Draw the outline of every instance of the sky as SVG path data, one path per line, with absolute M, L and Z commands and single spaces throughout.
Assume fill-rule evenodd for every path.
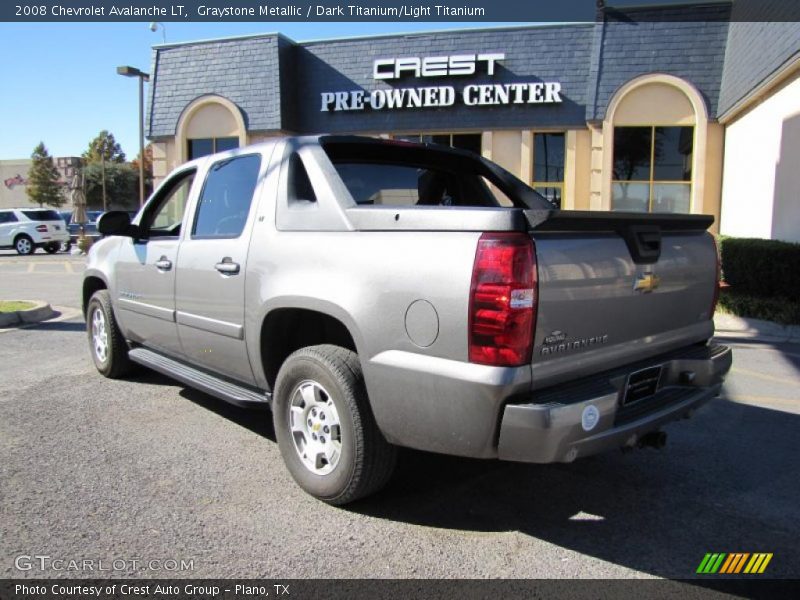
M 52 156 L 76 156 L 83 153 L 91 140 L 103 129 L 112 132 L 131 161 L 138 153 L 138 84 L 136 79 L 116 75 L 116 66 L 130 65 L 149 73 L 151 65 L 151 45 L 163 43 L 163 29 L 151 33 L 147 22 L 132 23 L 0 23 L 0 160 L 28 158 L 37 144 L 42 140 Z M 165 23 L 167 43 L 279 31 L 296 41 L 326 38 L 447 29 L 502 26 L 502 23 Z

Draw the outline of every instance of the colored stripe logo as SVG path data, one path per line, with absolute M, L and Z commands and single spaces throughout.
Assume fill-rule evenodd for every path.
M 760 574 L 764 573 L 773 556 L 773 553 L 706 553 L 696 571 L 699 574 Z

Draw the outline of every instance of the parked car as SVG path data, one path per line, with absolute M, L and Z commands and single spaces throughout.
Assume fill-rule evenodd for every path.
M 62 244 L 69 241 L 69 236 L 66 225 L 57 211 L 51 209 L 29 208 L 12 208 L 10 209 L 0 209 L 0 248 L 6 249 L 13 248 L 21 255 L 28 255 L 34 253 L 36 248 L 43 248 L 48 254 L 58 252 Z
M 84 225 L 84 231 L 85 235 L 94 238 L 100 237 L 96 227 L 96 222 L 99 217 L 104 211 L 90 210 L 85 212 L 88 220 Z M 61 211 L 61 216 L 65 221 L 68 227 L 71 242 L 75 244 L 80 233 L 80 224 L 73 221 L 74 211 Z
M 731 349 L 712 342 L 719 273 L 711 216 L 561 211 L 505 170 L 476 154 L 449 148 L 348 136 L 283 138 L 190 161 L 169 175 L 132 223 L 127 212 L 108 212 L 99 219 L 98 230 L 110 236 L 92 246 L 82 285 L 90 353 L 101 375 L 122 377 L 136 362 L 232 403 L 271 406 L 277 443 L 289 472 L 305 491 L 327 502 L 341 505 L 376 491 L 390 479 L 397 445 L 454 455 L 540 463 L 565 462 L 615 448 L 662 447 L 666 437 L 660 426 L 687 416 L 718 394 L 731 364 Z

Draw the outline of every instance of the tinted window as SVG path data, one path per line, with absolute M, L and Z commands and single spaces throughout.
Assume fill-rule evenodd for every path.
M 178 236 L 195 173 L 191 171 L 180 175 L 165 188 L 157 192 L 162 196 L 155 211 L 147 214 L 144 218 L 145 222 L 149 222 L 149 236 L 154 237 L 163 237 Z
M 4 223 L 17 222 L 18 220 L 16 216 L 11 212 L 0 212 L 0 223 Z
M 671 181 L 691 181 L 691 174 L 693 143 L 693 126 L 683 127 L 655 127 L 654 158 L 654 180 Z
M 290 156 L 289 167 L 288 192 L 290 201 L 303 201 L 316 202 L 316 196 L 302 160 L 296 152 Z
M 214 148 L 213 139 L 209 138 L 203 139 L 192 139 L 188 140 L 188 159 L 190 160 L 204 156 L 206 156 L 214 153 Z
M 236 137 L 225 137 L 223 138 L 215 138 L 215 152 L 220 152 L 228 150 L 235 149 L 239 147 L 239 139 Z
M 430 206 L 495 206 L 496 202 L 481 179 L 470 173 L 454 173 L 437 169 L 398 164 L 364 163 L 340 163 L 336 162 L 335 166 L 346 187 L 358 205 L 409 206 L 417 205 Z
M 62 220 L 60 216 L 57 211 L 51 210 L 23 210 L 22 212 L 25 216 L 34 221 L 57 221 Z
M 652 127 L 617 127 L 614 131 L 614 156 L 613 179 L 620 181 L 648 181 L 650 177 L 651 151 L 651 139 Z
M 199 237 L 220 237 L 224 238 L 237 237 L 242 233 L 249 211 L 254 191 L 257 184 L 261 161 L 260 155 L 247 155 L 220 161 L 211 166 L 199 201 L 193 235 Z

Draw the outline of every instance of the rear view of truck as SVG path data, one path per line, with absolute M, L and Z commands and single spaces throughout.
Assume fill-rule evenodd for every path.
M 440 240 L 458 230 L 477 230 L 470 255 L 451 259 L 450 277 L 462 277 L 464 266 L 471 268 L 469 294 L 464 305 L 440 298 L 426 298 L 440 312 L 466 307 L 465 355 L 450 356 L 474 366 L 466 369 L 389 352 L 368 358 L 364 370 L 377 421 L 390 441 L 419 448 L 462 455 L 541 463 L 565 461 L 619 447 L 664 446 L 663 424 L 687 416 L 718 393 L 732 360 L 729 348 L 711 343 L 719 275 L 718 257 L 714 238 L 707 230 L 714 220 L 710 216 L 694 215 L 560 211 L 500 167 L 478 157 L 450 149 L 336 139 L 322 142 L 337 172 L 359 206 L 353 212 L 356 229 L 364 231 L 418 231 L 421 244 L 427 233 L 440 229 Z M 409 184 L 392 183 L 393 173 L 401 167 L 417 169 L 418 182 Z M 426 285 L 421 274 L 420 296 Z

